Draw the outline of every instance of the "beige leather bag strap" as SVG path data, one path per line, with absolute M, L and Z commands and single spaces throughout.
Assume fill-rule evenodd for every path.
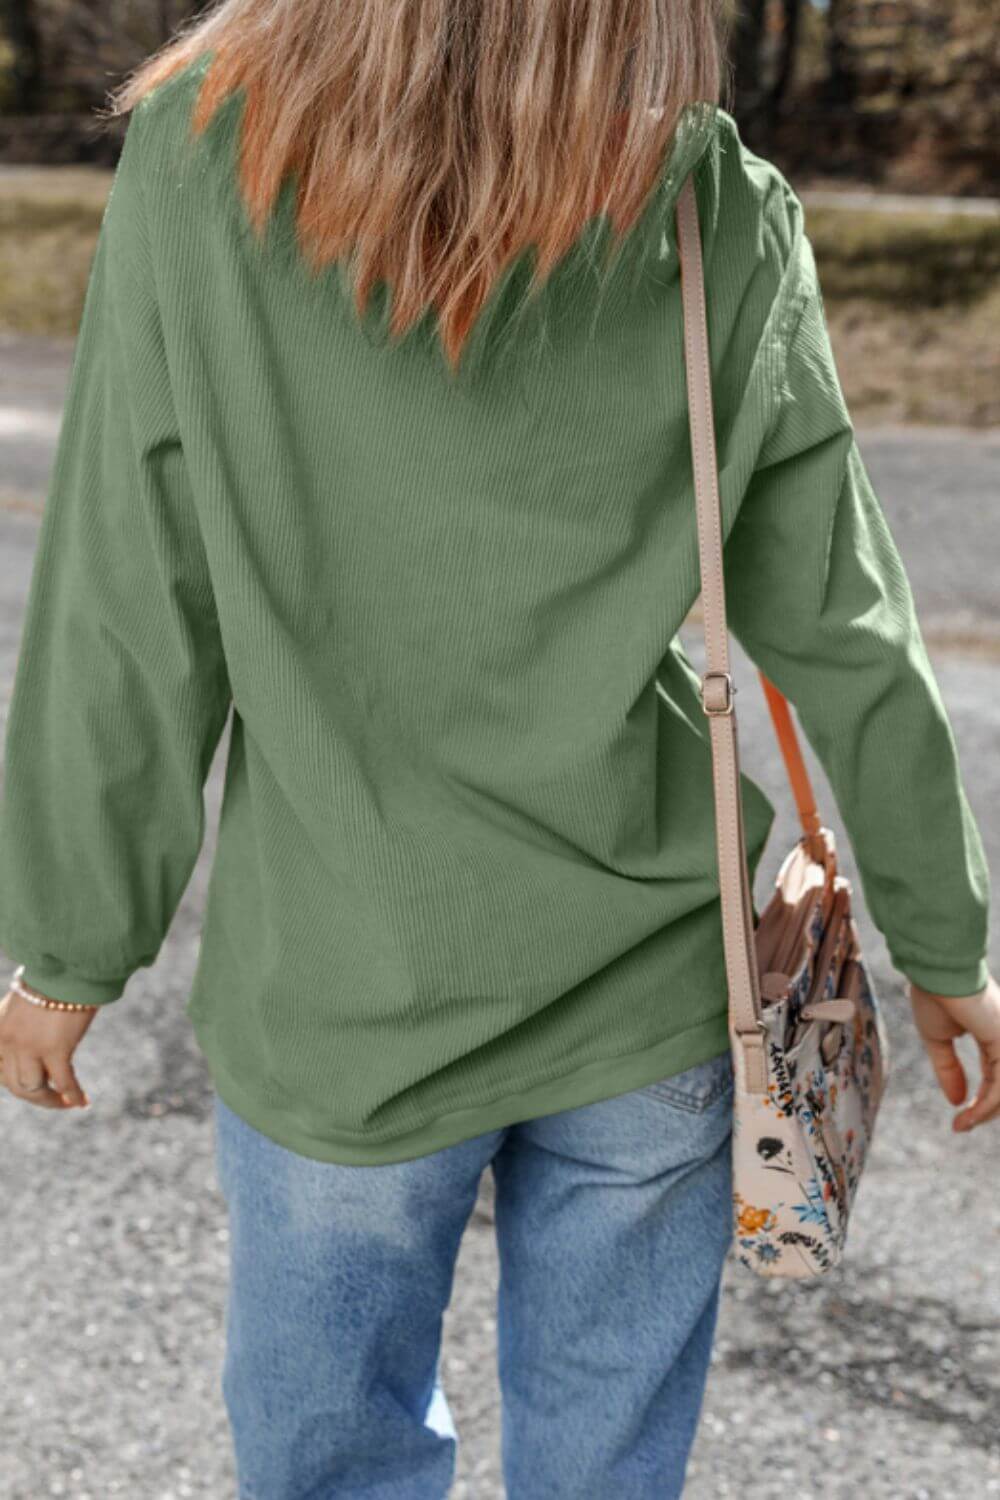
M 681 267 L 685 357 L 702 591 L 706 668 L 701 680 L 702 704 L 710 729 L 724 946 L 729 994 L 730 1029 L 743 1063 L 741 1085 L 751 1093 L 766 1092 L 767 1080 L 759 980 L 741 798 L 738 741 L 729 656 L 723 573 L 723 550 L 701 242 L 694 186 L 690 174 L 681 188 L 675 210 Z

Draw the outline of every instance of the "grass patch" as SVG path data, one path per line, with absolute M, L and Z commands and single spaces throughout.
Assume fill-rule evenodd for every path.
M 113 174 L 106 170 L 86 167 L 14 168 L 0 173 L 0 325 L 9 332 L 74 337 L 79 322 L 95 244 Z
M 828 323 L 844 391 L 853 417 L 867 422 L 909 422 L 991 428 L 1000 420 L 1000 218 L 924 211 L 890 212 L 816 205 L 807 210 L 807 229 L 814 245 Z
M 1000 217 L 924 212 L 884 212 L 815 205 L 807 210 L 807 229 L 815 249 L 826 303 L 835 304 L 856 299 L 905 311 L 966 307 L 989 295 L 1000 282 Z
M 866 423 L 911 423 L 991 428 L 1000 423 L 1000 284 L 995 284 L 989 293 L 965 307 L 905 309 L 863 299 L 826 302 L 827 317 L 841 381 L 852 417 Z

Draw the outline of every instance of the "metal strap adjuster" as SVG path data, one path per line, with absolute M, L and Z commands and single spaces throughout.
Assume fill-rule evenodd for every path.
M 710 716 L 721 716 L 733 714 L 733 695 L 736 691 L 730 672 L 711 671 L 703 674 L 701 680 L 701 698 L 703 711 Z

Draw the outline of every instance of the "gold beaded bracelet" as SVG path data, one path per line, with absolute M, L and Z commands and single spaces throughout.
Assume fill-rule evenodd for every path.
M 27 985 L 22 976 L 26 965 L 21 964 L 16 969 L 8 988 L 31 1003 L 50 1009 L 64 1011 L 96 1010 L 97 1006 L 93 1004 L 62 1001 L 45 995 Z

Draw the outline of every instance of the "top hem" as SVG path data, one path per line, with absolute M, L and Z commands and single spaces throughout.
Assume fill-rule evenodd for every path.
M 728 1009 L 638 1052 L 590 1062 L 568 1074 L 538 1084 L 483 1105 L 449 1112 L 389 1141 L 368 1142 L 338 1133 L 320 1139 L 309 1132 L 287 1111 L 266 1106 L 254 1099 L 227 1071 L 212 1049 L 212 1029 L 207 1019 L 189 1010 L 188 1014 L 220 1099 L 249 1125 L 295 1154 L 343 1165 L 378 1165 L 411 1160 L 517 1122 L 597 1102 L 658 1081 L 714 1056 L 730 1046 Z
M 23 980 L 29 987 L 37 990 L 49 998 L 72 1004 L 104 1006 L 122 997 L 128 976 L 110 979 L 96 979 L 79 974 L 68 968 L 58 969 L 49 967 L 41 961 L 34 961 L 30 957 L 19 961 L 17 967 L 23 962 Z
M 894 965 L 908 979 L 929 993 L 959 998 L 977 995 L 988 985 L 990 975 L 988 959 L 984 956 L 978 963 L 962 969 L 933 967 L 918 963 L 901 962 Z

